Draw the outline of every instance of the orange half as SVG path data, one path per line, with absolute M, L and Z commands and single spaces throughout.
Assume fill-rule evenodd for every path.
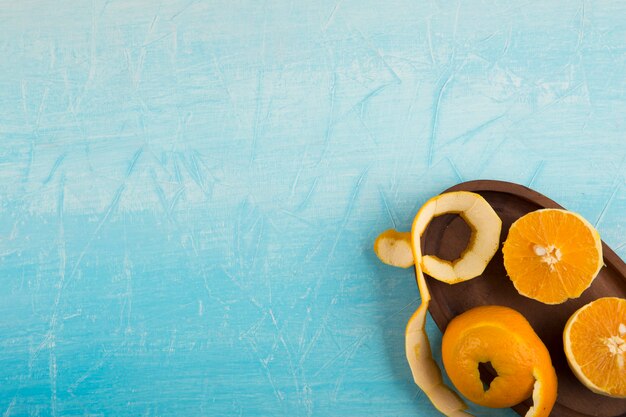
M 559 304 L 571 298 L 578 298 L 591 284 L 603 265 L 602 244 L 599 234 L 591 224 L 581 216 L 575 213 L 560 209 L 543 209 L 526 214 L 512 224 L 503 247 L 504 265 L 507 273 L 520 294 L 547 304 Z
M 607 297 L 598 299 L 584 306 L 575 312 L 566 324 L 563 337 L 565 354 L 572 371 L 583 384 L 595 393 L 618 398 L 626 398 L 626 300 L 614 297 Z

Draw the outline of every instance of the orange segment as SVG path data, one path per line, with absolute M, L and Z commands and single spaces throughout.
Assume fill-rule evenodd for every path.
M 445 369 L 454 385 L 461 393 L 472 401 L 483 406 L 500 408 L 514 406 L 532 395 L 535 403 L 526 416 L 548 416 L 556 400 L 557 384 L 556 374 L 545 346 L 524 317 L 516 311 L 507 307 L 497 306 L 482 306 L 471 309 L 453 319 L 444 333 L 442 344 L 442 352 Z M 478 369 L 479 363 L 490 363 L 498 374 L 486 390 L 481 380 Z
M 577 298 L 589 287 L 603 265 L 602 246 L 599 234 L 590 223 L 578 214 L 560 209 L 543 209 L 526 214 L 512 224 L 503 247 L 504 266 L 515 287 L 520 294 L 547 304 L 559 304 L 570 298 Z
M 567 322 L 563 336 L 565 353 L 570 367 L 579 380 L 593 392 L 613 397 L 626 398 L 626 300 L 614 297 L 606 297 L 594 301 L 577 310 Z

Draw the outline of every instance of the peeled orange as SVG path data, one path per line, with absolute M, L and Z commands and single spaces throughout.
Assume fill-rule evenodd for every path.
M 443 336 L 442 345 L 443 362 L 447 373 L 456 388 L 465 396 L 472 401 L 483 406 L 499 408 L 510 407 L 521 402 L 532 395 L 534 403 L 526 416 L 548 416 L 556 400 L 557 388 L 557 378 L 547 349 L 525 318 L 519 313 L 511 308 L 500 306 L 481 306 L 469 310 L 454 318 L 449 324 Z M 490 363 L 497 375 L 486 388 L 479 376 L 479 363 Z
M 575 312 L 568 321 L 565 327 L 563 337 L 565 353 L 570 367 L 579 380 L 587 387 L 594 392 L 613 397 L 626 398 L 626 300 L 614 297 L 607 297 L 598 299 L 584 306 Z
M 507 273 L 520 294 L 547 304 L 559 304 L 570 298 L 577 298 L 589 287 L 603 265 L 602 246 L 599 234 L 591 224 L 578 214 L 560 209 L 543 209 L 526 214 L 512 224 L 503 247 L 504 265 Z

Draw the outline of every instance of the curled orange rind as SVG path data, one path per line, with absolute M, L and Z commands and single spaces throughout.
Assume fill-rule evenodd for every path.
M 485 199 L 477 193 L 461 191 L 446 193 L 433 197 L 422 206 L 414 219 L 410 234 L 388 230 L 379 235 L 374 245 L 375 252 L 381 261 L 389 265 L 407 268 L 413 264 L 415 268 L 416 278 L 421 298 L 421 304 L 408 321 L 405 334 L 405 347 L 407 359 L 415 382 L 426 394 L 437 409 L 447 416 L 452 417 L 472 416 L 466 411 L 467 405 L 454 391 L 444 384 L 441 371 L 432 356 L 430 345 L 425 329 L 426 316 L 431 298 L 425 279 L 424 272 L 440 281 L 453 284 L 480 276 L 500 246 L 501 219 Z M 472 231 L 468 246 L 457 260 L 451 261 L 443 260 L 433 255 L 422 255 L 420 240 L 430 222 L 436 217 L 449 213 L 457 214 L 463 218 Z M 535 379 L 533 394 L 534 406 L 527 412 L 526 417 L 539 417 L 544 415 L 545 404 L 550 403 L 551 399 L 546 393 L 546 371 L 539 368 L 532 371 Z

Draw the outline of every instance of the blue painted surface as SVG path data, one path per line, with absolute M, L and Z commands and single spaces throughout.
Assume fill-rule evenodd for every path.
M 478 178 L 504 179 L 532 186 L 596 224 L 605 241 L 625 257 L 626 56 L 624 2 L 389 2 L 338 0 L 309 2 L 265 1 L 0 1 L 0 339 L 0 411 L 5 416 L 175 416 L 357 416 L 438 416 L 412 381 L 403 353 L 403 328 L 419 301 L 411 272 L 383 266 L 370 250 L 376 234 L 389 227 L 407 229 L 418 207 L 429 197 L 458 182 Z M 478 416 L 513 416 L 513 412 L 472 408 Z M 437 355 L 441 335 L 431 321 L 428 328 Z

